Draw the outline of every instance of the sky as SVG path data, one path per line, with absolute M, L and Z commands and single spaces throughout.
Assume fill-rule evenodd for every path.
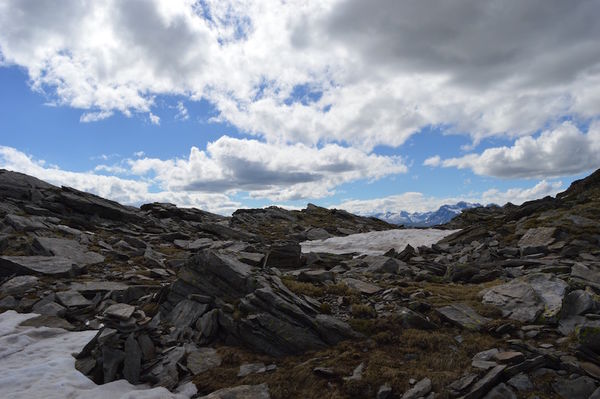
M 66 0 L 60 1 L 0 0 L 0 167 L 26 173 L 58 185 L 69 186 L 134 206 L 158 200 L 229 215 L 238 208 L 277 206 L 302 209 L 308 202 L 362 214 L 427 211 L 462 200 L 487 204 L 519 203 L 564 191 L 571 182 L 600 167 L 600 23 L 600 1 L 552 0 L 452 0 L 443 2 L 428 0 L 241 1 L 231 0 Z

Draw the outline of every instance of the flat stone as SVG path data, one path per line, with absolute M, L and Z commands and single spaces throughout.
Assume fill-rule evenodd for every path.
M 214 368 L 220 366 L 222 362 L 222 358 L 221 357 L 214 348 L 205 347 L 201 347 L 191 351 L 188 355 L 186 364 L 189 370 L 195 375 L 199 374 Z
M 320 269 L 318 270 L 314 270 L 302 271 L 298 276 L 298 281 L 305 282 L 310 282 L 314 283 L 317 282 L 334 281 L 334 273 L 330 271 Z
M 494 386 L 499 382 L 502 373 L 506 367 L 505 365 L 498 365 L 491 369 L 484 377 L 479 380 L 473 385 L 471 389 L 463 398 L 466 399 L 479 399 L 484 395 Z
M 122 320 L 127 320 L 131 318 L 136 309 L 135 307 L 127 304 L 121 303 L 118 303 L 111 305 L 104 311 L 104 315 L 107 316 Z
M 42 315 L 62 317 L 66 314 L 66 308 L 55 302 L 45 302 L 38 306 L 37 304 L 33 306 L 33 311 Z
M 241 365 L 240 364 L 240 368 L 237 377 L 244 377 L 251 374 L 258 373 L 263 373 L 266 371 L 266 367 L 264 363 L 246 363 Z
M 70 331 L 75 330 L 75 326 L 63 319 L 55 316 L 42 315 L 25 320 L 19 324 L 22 326 L 38 327 L 61 328 Z
M 37 286 L 39 280 L 36 276 L 25 275 L 23 276 L 18 276 L 14 277 L 6 282 L 0 286 L 0 294 L 7 295 L 22 295 L 31 289 Z
M 454 324 L 466 329 L 474 331 L 479 331 L 486 324 L 492 320 L 480 315 L 467 305 L 463 303 L 455 303 L 435 310 L 441 315 L 441 316 Z
M 552 385 L 553 390 L 564 399 L 588 399 L 594 392 L 598 388 L 595 382 L 591 377 L 583 376 L 575 379 L 559 378 Z
M 265 383 L 258 385 L 245 385 L 234 387 L 221 389 L 210 394 L 197 399 L 270 399 L 269 389 Z
M 70 284 L 70 289 L 75 290 L 81 292 L 98 292 L 119 291 L 123 291 L 130 287 L 129 285 L 120 282 L 104 281 L 87 281 L 85 282 L 75 282 Z
M 464 376 L 448 385 L 448 389 L 455 392 L 459 393 L 465 390 L 477 379 L 478 375 L 476 374 L 468 374 Z
M 563 304 L 561 314 L 561 318 L 566 318 L 570 316 L 574 316 L 581 315 L 585 313 L 596 309 L 597 305 L 593 295 L 589 292 L 582 290 L 575 290 L 566 295 Z
M 59 302 L 63 305 L 68 308 L 75 307 L 83 307 L 88 306 L 92 304 L 92 302 L 76 291 L 62 291 L 56 293 L 56 297 Z
M 14 274 L 21 275 L 45 275 L 58 277 L 75 275 L 80 273 L 83 269 L 70 259 L 56 256 L 2 256 L 0 259 L 0 277 L 6 277 Z
M 376 285 L 356 279 L 352 278 L 346 278 L 341 281 L 345 284 L 350 288 L 355 290 L 363 294 L 371 295 L 376 293 L 382 290 L 382 288 Z
M 473 360 L 477 360 L 488 361 L 493 359 L 499 352 L 500 351 L 496 348 L 491 348 L 493 349 L 486 350 L 478 353 L 473 356 Z
M 508 380 L 507 384 L 511 386 L 520 392 L 524 392 L 528 391 L 533 390 L 534 387 L 529 377 L 525 373 L 520 373 L 513 377 Z
M 475 368 L 484 370 L 488 370 L 493 368 L 497 366 L 498 364 L 499 363 L 493 361 L 479 360 L 473 360 L 471 365 Z
M 525 356 L 520 352 L 513 351 L 509 351 L 507 352 L 500 352 L 495 355 L 494 354 L 494 359 L 498 362 L 502 364 L 514 364 L 519 363 L 525 360 Z
M 516 320 L 526 323 L 534 322 L 541 317 L 543 321 L 551 321 L 557 318 L 562 306 L 562 302 L 568 285 L 565 281 L 550 274 L 544 273 L 535 273 L 514 279 L 507 283 L 487 289 L 482 291 L 483 303 L 496 306 L 502 310 L 504 316 Z
M 547 246 L 551 244 L 555 241 L 554 236 L 556 232 L 556 227 L 540 227 L 538 228 L 534 228 L 528 229 L 519 241 L 517 245 L 521 248 L 534 247 L 538 247 Z
M 37 237 L 34 241 L 33 245 L 52 255 L 70 259 L 75 263 L 83 266 L 103 262 L 105 257 L 95 252 L 89 251 L 87 247 L 81 245 L 78 241 L 70 239 L 47 237 Z
M 416 399 L 424 396 L 431 392 L 432 386 L 431 380 L 428 378 L 424 378 L 418 382 L 410 389 L 404 393 L 401 399 Z
M 485 395 L 483 399 L 517 399 L 517 397 L 513 390 L 510 387 L 503 383 L 497 385 Z
M 205 313 L 209 306 L 209 305 L 200 303 L 189 299 L 185 299 L 180 301 L 171 312 L 168 319 L 175 327 L 179 329 L 193 325 L 197 321 L 199 317 Z

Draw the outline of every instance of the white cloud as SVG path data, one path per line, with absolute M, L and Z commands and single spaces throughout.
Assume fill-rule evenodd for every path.
M 423 163 L 424 166 L 430 166 L 434 167 L 439 166 L 441 162 L 441 158 L 439 155 L 435 155 L 426 159 Z
M 176 118 L 176 119 L 183 120 L 188 120 L 189 118 L 189 114 L 187 109 L 184 105 L 183 102 L 179 101 L 176 106 L 177 111 Z
M 99 121 L 110 117 L 114 114 L 113 113 L 112 111 L 100 111 L 96 112 L 89 112 L 82 114 L 80 118 L 80 122 L 86 123 Z
M 43 161 L 35 160 L 31 157 L 11 147 L 0 146 L 0 168 L 3 168 L 28 174 L 57 185 L 64 185 L 96 194 L 102 197 L 114 200 L 124 204 L 139 205 L 150 202 L 169 202 L 185 207 L 195 207 L 218 213 L 229 214 L 241 206 L 239 202 L 232 201 L 227 195 L 216 193 L 196 193 L 177 191 L 169 191 L 153 192 L 151 184 L 144 181 L 101 175 L 91 172 L 75 172 L 62 170 L 57 168 L 45 167 Z
M 106 1 L 84 2 L 69 0 L 56 4 L 7 0 L 0 7 L 0 51 L 4 63 L 26 67 L 34 89 L 53 93 L 56 103 L 86 110 L 81 121 L 91 121 L 115 112 L 152 114 L 155 96 L 165 94 L 182 96 L 191 101 L 205 99 L 217 107 L 218 117 L 271 143 L 300 142 L 311 145 L 335 142 L 352 144 L 368 150 L 379 144 L 397 146 L 426 125 L 443 125 L 456 132 L 466 132 L 476 141 L 492 135 L 514 137 L 531 135 L 564 115 L 592 118 L 598 116 L 600 72 L 600 27 L 590 15 L 600 14 L 599 2 L 566 3 L 559 0 L 510 0 L 502 3 L 461 0 L 442 4 L 430 1 L 408 2 L 381 0 L 376 6 L 361 0 L 264 2 L 207 0 L 204 8 L 190 0 Z M 295 99 L 298 90 L 309 92 Z
M 160 117 L 159 117 L 151 112 L 150 111 L 149 116 L 150 122 L 155 125 L 160 125 Z
M 553 196 L 561 190 L 563 182 L 549 182 L 544 179 L 531 188 L 513 188 L 503 191 L 496 189 L 490 189 L 480 194 L 471 194 L 464 196 L 443 198 L 430 196 L 417 192 L 408 192 L 401 194 L 379 198 L 364 200 L 347 200 L 337 205 L 332 206 L 332 208 L 341 208 L 357 214 L 366 215 L 389 212 L 397 213 L 401 211 L 414 212 L 423 212 L 436 210 L 444 204 L 454 204 L 460 201 L 475 203 L 504 205 L 508 202 L 519 205 L 526 201 L 545 197 L 549 195 Z
M 442 160 L 430 158 L 432 166 L 455 167 L 461 169 L 470 168 L 475 174 L 506 178 L 531 178 L 550 177 L 570 175 L 600 167 L 600 122 L 594 122 L 586 133 L 581 132 L 572 122 L 564 122 L 553 129 L 544 131 L 536 138 L 529 136 L 517 139 L 511 147 L 502 147 L 488 148 L 480 154 L 468 154 L 462 157 Z
M 223 136 L 216 141 L 207 144 L 206 152 L 192 146 L 188 159 L 167 159 L 147 158 L 133 159 L 128 161 L 132 173 L 142 176 L 150 176 L 163 187 L 173 190 L 208 192 L 249 192 L 252 197 L 269 199 L 277 201 L 324 197 L 332 194 L 334 189 L 341 184 L 362 179 L 375 180 L 392 174 L 405 173 L 407 168 L 399 157 L 391 157 L 369 154 L 357 149 L 331 144 L 318 148 L 310 147 L 302 144 L 288 145 L 269 144 L 255 140 L 239 139 Z

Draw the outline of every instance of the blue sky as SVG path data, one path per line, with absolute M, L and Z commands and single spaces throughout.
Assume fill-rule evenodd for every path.
M 250 3 L 157 1 L 120 3 L 104 2 L 63 4 L 68 13 L 23 2 L 0 5 L 0 166 L 135 205 L 153 201 L 166 201 L 227 214 L 240 207 L 284 206 L 303 207 L 309 202 L 365 214 L 389 211 L 423 211 L 461 200 L 484 203 L 518 203 L 565 190 L 570 182 L 600 167 L 599 95 L 589 88 L 600 79 L 596 34 L 597 27 L 586 19 L 594 5 L 584 4 L 565 10 L 560 2 L 543 3 L 551 12 L 536 21 L 520 22 L 536 5 L 518 3 L 492 15 L 479 2 L 461 1 L 445 13 L 431 14 L 428 7 L 406 2 L 380 1 L 378 7 L 365 8 L 360 1 Z M 473 11 L 490 20 L 485 30 L 466 21 Z M 561 28 L 547 20 L 561 17 Z

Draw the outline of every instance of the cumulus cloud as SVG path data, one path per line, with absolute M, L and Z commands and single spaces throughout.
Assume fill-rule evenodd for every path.
M 438 157 L 430 158 L 424 162 L 432 166 L 455 167 L 461 169 L 470 168 L 475 174 L 506 178 L 534 178 L 570 175 L 600 167 L 600 123 L 596 122 L 591 125 L 586 133 L 582 132 L 571 122 L 565 122 L 551 130 L 544 131 L 537 137 L 528 136 L 517 139 L 511 147 L 502 147 L 488 148 L 480 154 L 468 154 L 461 157 L 442 160 Z
M 347 210 L 351 212 L 363 215 L 369 215 L 388 212 L 396 213 L 401 211 L 414 212 L 423 212 L 436 210 L 441 206 L 447 204 L 454 204 L 460 201 L 465 201 L 473 203 L 505 205 L 508 201 L 518 206 L 526 201 L 555 195 L 562 189 L 562 182 L 558 181 L 554 182 L 543 180 L 529 188 L 513 188 L 503 191 L 493 188 L 479 194 L 470 194 L 465 196 L 444 198 L 429 196 L 419 192 L 410 192 L 379 198 L 363 200 L 347 200 L 333 207 Z
M 0 146 L 0 167 L 11 170 L 29 174 L 59 186 L 64 185 L 96 194 L 102 197 L 114 200 L 124 204 L 137 205 L 150 202 L 169 202 L 185 207 L 195 207 L 218 213 L 228 214 L 240 207 L 240 203 L 232 200 L 224 194 L 212 193 L 195 193 L 180 191 L 169 191 L 165 190 L 156 192 L 149 182 L 112 176 L 101 175 L 91 172 L 75 172 L 63 170 L 56 167 L 46 167 L 42 160 L 35 160 L 30 156 L 11 147 Z
M 239 139 L 223 136 L 214 142 L 207 144 L 206 152 L 192 146 L 188 159 L 175 159 L 141 158 L 128 161 L 131 172 L 141 176 L 150 176 L 167 189 L 195 192 L 249 192 L 252 197 L 265 198 L 277 201 L 324 197 L 332 194 L 334 189 L 340 184 L 361 179 L 375 180 L 391 174 L 405 173 L 407 168 L 399 157 L 391 157 L 369 154 L 354 148 L 345 147 L 335 144 L 328 144 L 320 148 L 310 147 L 300 143 L 293 145 L 276 145 L 248 139 Z
M 442 125 L 455 132 L 467 132 L 475 142 L 491 135 L 506 135 L 514 138 L 531 135 L 564 115 L 592 118 L 598 116 L 600 69 L 600 25 L 590 16 L 600 15 L 600 3 L 593 1 L 573 1 L 547 0 L 488 2 L 461 0 L 451 2 L 379 0 L 376 5 L 361 0 L 261 2 L 206 0 L 200 5 L 190 0 L 106 1 L 87 2 L 64 0 L 61 7 L 49 3 L 9 0 L 0 4 L 0 49 L 3 65 L 20 65 L 28 71 L 33 89 L 51 93 L 55 102 L 84 110 L 82 121 L 92 121 L 116 112 L 151 115 L 156 95 L 177 95 L 192 101 L 206 99 L 217 108 L 217 118 L 270 142 L 301 142 L 305 144 L 346 143 L 368 150 L 379 144 L 397 146 L 426 125 Z
M 426 159 L 423 163 L 424 166 L 430 166 L 434 167 L 439 166 L 441 162 L 441 158 L 439 155 L 435 155 Z

